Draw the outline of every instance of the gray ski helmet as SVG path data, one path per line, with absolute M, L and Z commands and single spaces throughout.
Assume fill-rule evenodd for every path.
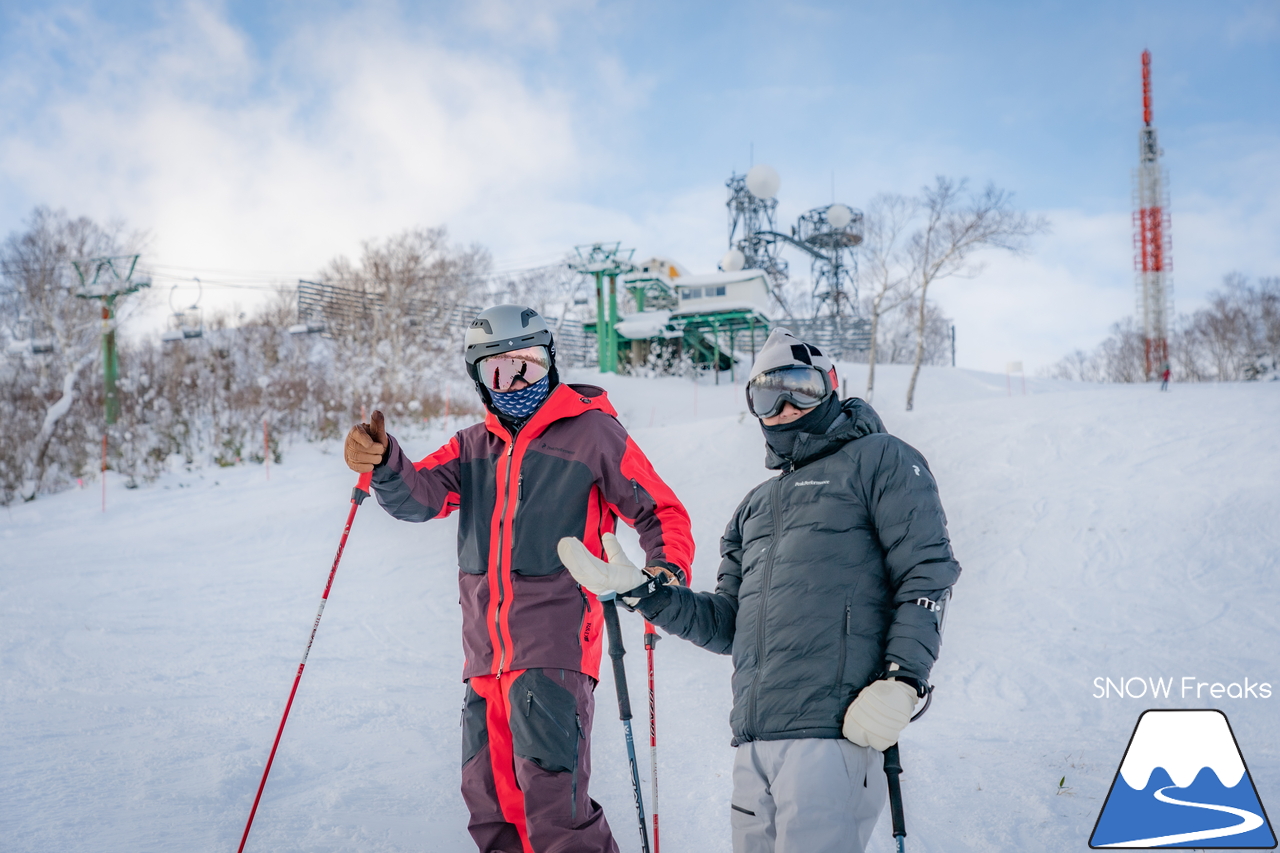
M 502 304 L 485 309 L 472 322 L 466 333 L 464 343 L 464 358 L 467 371 L 473 380 L 480 382 L 476 365 L 482 358 L 528 347 L 541 346 L 547 347 L 553 371 L 555 355 L 552 334 L 544 319 L 533 309 L 525 306 L 510 304 Z
M 810 366 L 818 368 L 829 376 L 833 390 L 838 387 L 837 377 L 833 361 L 825 355 L 815 346 L 802 341 L 785 328 L 775 327 L 757 355 L 750 372 L 748 382 L 761 374 L 784 367 L 799 366 Z

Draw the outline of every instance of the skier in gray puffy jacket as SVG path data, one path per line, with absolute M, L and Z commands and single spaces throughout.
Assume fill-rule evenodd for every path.
M 766 465 L 782 473 L 754 488 L 739 505 L 721 540 L 721 560 L 715 592 L 696 592 L 635 568 L 611 534 L 603 542 L 609 563 L 592 556 L 575 538 L 560 540 L 560 558 L 580 584 L 595 593 L 617 591 L 624 602 L 660 627 L 712 651 L 734 656 L 732 728 L 736 753 L 731 819 L 734 853 L 818 853 L 864 850 L 887 797 L 881 752 L 894 744 L 929 686 L 928 677 L 939 652 L 941 612 L 961 569 L 953 557 L 936 484 L 921 453 L 888 433 L 872 408 L 861 399 L 838 400 L 834 365 L 817 348 L 775 328 L 753 366 L 747 388 L 749 409 L 760 419 L 766 442 Z

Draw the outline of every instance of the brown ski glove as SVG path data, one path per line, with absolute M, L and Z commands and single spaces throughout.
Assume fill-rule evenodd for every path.
M 344 459 L 349 468 L 358 473 L 365 473 L 373 470 L 374 466 L 382 463 L 388 448 L 384 417 L 381 411 L 376 410 L 371 414 L 371 424 L 358 424 L 352 427 L 346 438 L 344 448 Z

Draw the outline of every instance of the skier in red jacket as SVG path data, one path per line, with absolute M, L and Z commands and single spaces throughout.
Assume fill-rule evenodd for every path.
M 593 698 L 601 657 L 602 607 L 593 594 L 582 589 L 561 563 L 555 546 L 563 536 L 578 536 L 595 555 L 602 553 L 601 536 L 614 531 L 619 518 L 639 531 L 649 573 L 663 572 L 686 584 L 694 550 L 688 513 L 620 424 L 602 388 L 559 383 L 552 333 L 534 309 L 504 304 L 482 311 L 466 334 L 465 362 L 488 412 L 484 422 L 464 429 L 427 458 L 413 463 L 395 438 L 386 434 L 380 411 L 347 434 L 346 463 L 357 472 L 373 471 L 372 488 L 381 506 L 398 519 L 421 522 L 459 512 L 458 548 L 466 690 L 463 718 L 462 793 L 471 814 L 468 831 L 484 853 L 529 853 L 546 850 L 616 853 L 617 849 L 601 807 L 587 795 Z

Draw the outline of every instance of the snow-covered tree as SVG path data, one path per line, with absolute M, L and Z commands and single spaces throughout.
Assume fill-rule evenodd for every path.
M 5 418 L 19 447 L 14 455 L 0 465 L 9 469 L 0 473 L 0 489 L 16 487 L 25 501 L 34 499 L 45 476 L 55 435 L 82 391 L 88 367 L 99 361 L 103 328 L 99 301 L 76 298 L 81 283 L 72 263 L 83 259 L 122 255 L 135 251 L 141 239 L 138 235 L 126 237 L 121 226 L 105 228 L 85 217 L 71 219 L 66 212 L 40 207 L 33 210 L 25 231 L 12 233 L 0 247 L 0 335 L 4 338 L 11 391 L 7 396 Z
M 459 337 L 457 333 L 459 309 L 484 300 L 492 261 L 488 250 L 480 246 L 461 247 L 450 243 L 445 227 L 411 229 L 383 240 L 366 240 L 358 263 L 341 256 L 332 260 L 320 275 L 320 281 L 367 295 L 370 309 L 363 319 L 339 338 L 342 355 L 351 365 L 365 369 L 365 380 L 375 396 L 404 394 L 408 387 L 425 375 L 437 376 L 457 370 Z

